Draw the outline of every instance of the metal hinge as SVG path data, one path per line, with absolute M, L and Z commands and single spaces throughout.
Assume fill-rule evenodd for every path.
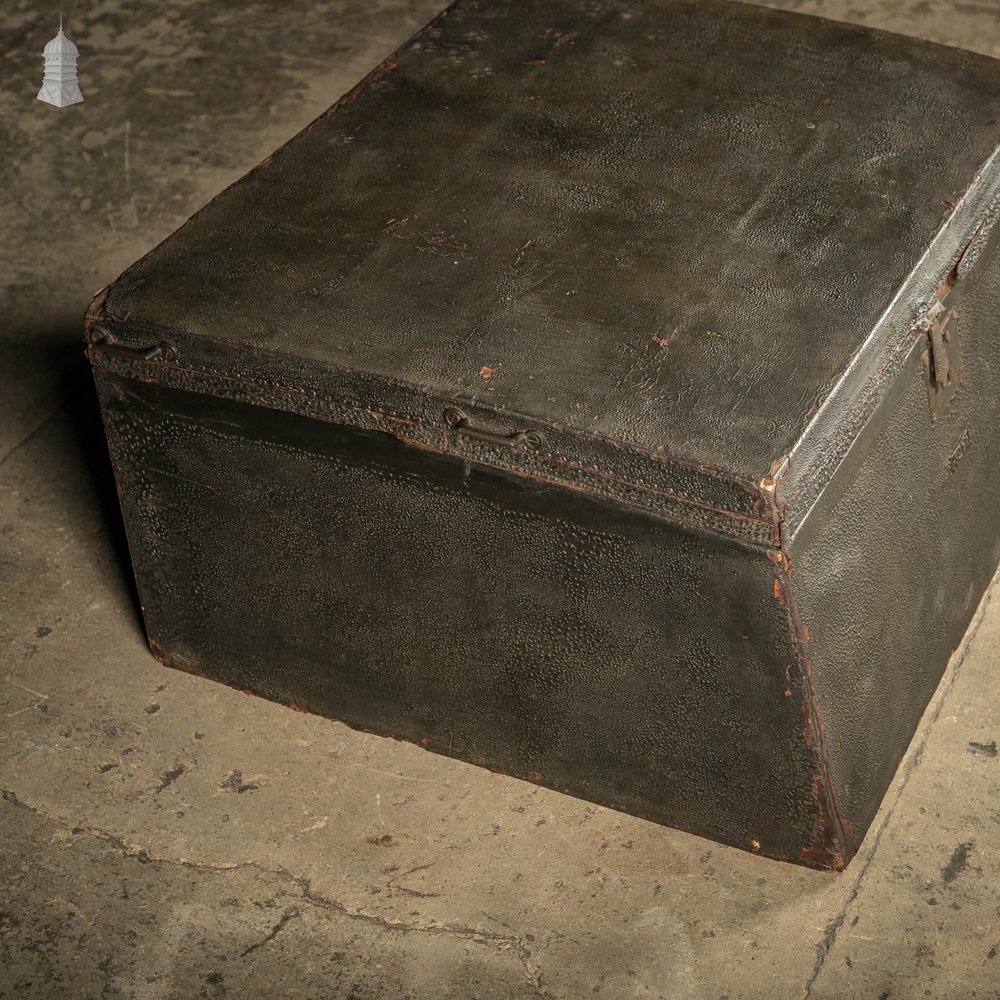
M 927 339 L 927 345 L 922 354 L 922 361 L 926 378 L 929 404 L 932 420 L 936 421 L 944 414 L 957 391 L 964 373 L 959 313 L 956 307 L 949 308 L 946 303 L 936 303 L 934 310 L 917 326 L 924 331 Z

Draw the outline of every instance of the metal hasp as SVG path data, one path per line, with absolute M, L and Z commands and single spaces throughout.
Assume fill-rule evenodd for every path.
M 938 314 L 926 329 L 927 345 L 922 354 L 922 361 L 927 383 L 928 400 L 933 422 L 937 420 L 944 414 L 959 388 L 964 375 L 959 310 L 954 307 L 948 308 L 943 302 Z

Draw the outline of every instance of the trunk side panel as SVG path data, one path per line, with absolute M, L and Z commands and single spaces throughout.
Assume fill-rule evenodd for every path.
M 807 650 L 830 757 L 830 770 L 840 809 L 859 839 L 871 822 L 952 652 L 956 649 L 1000 559 L 1000 339 L 996 335 L 994 318 L 1000 308 L 1000 272 L 995 235 L 976 268 L 952 290 L 944 303 L 957 309 L 965 375 L 945 414 L 932 423 L 925 372 L 917 351 L 899 376 L 905 380 L 879 432 L 866 442 L 838 501 L 818 509 L 817 522 L 791 544 L 792 578 L 808 637 Z

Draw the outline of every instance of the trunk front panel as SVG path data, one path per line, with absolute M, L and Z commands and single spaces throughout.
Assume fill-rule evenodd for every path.
M 385 734 L 745 848 L 798 859 L 817 837 L 816 764 L 803 717 L 803 694 L 773 567 L 764 550 L 670 524 L 575 493 L 421 451 L 386 436 L 99 372 L 98 380 L 152 647 L 164 659 L 244 689 Z

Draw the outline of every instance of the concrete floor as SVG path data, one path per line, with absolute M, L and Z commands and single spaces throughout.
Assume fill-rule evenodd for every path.
M 325 107 L 436 10 L 441 0 L 340 0 L 262 4 L 106 0 L 65 8 L 68 32 L 80 46 L 84 105 L 58 110 L 33 101 L 54 16 L 33 2 L 6 1 L 0 20 L 3 161 L 0 195 L 0 721 L 0 998 L 573 998 L 1000 997 L 1000 762 L 999 603 L 988 594 L 931 707 L 858 859 L 838 877 L 771 862 L 270 704 L 157 665 L 143 644 L 98 417 L 80 354 L 80 317 L 92 293 Z M 991 0 L 799 0 L 783 6 L 876 25 L 1000 55 L 1000 5 Z

